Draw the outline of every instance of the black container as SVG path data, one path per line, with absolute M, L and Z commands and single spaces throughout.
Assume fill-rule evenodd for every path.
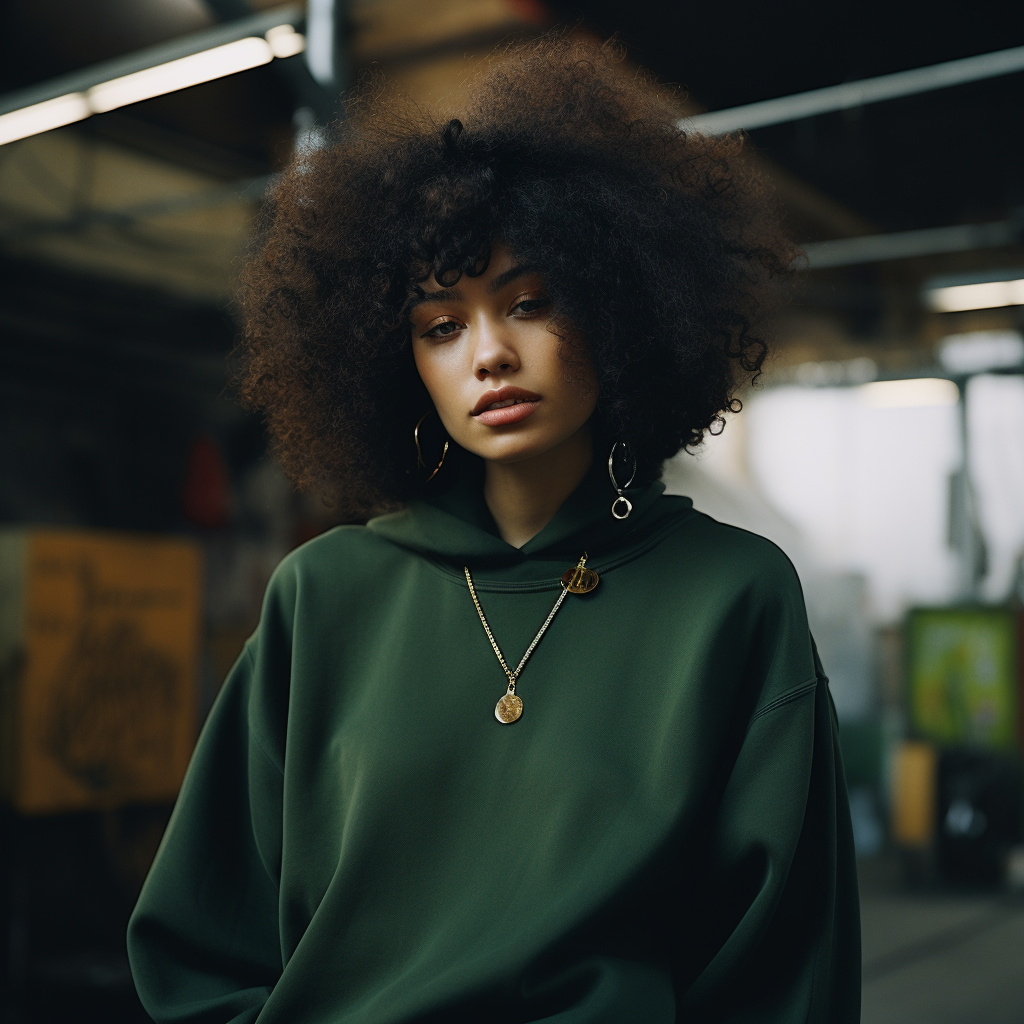
M 938 774 L 938 810 L 936 840 L 937 866 L 942 876 L 952 882 L 988 885 L 1001 882 L 1008 850 L 1024 839 L 1024 772 L 1020 758 L 1016 755 L 963 749 L 948 749 L 940 754 Z

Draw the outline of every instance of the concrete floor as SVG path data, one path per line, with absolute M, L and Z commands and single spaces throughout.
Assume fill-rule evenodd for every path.
M 1024 899 L 995 894 L 961 893 L 930 889 L 913 892 L 900 885 L 895 864 L 862 864 L 861 885 L 864 978 L 862 1024 L 1024 1024 Z

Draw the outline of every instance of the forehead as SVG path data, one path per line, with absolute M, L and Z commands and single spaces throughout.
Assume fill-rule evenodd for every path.
M 463 275 L 456 284 L 450 287 L 442 287 L 434 277 L 412 287 L 412 307 L 432 302 L 453 300 L 460 301 L 477 296 L 482 296 L 499 292 L 511 283 L 539 273 L 537 269 L 517 262 L 516 258 L 506 243 L 500 240 L 493 244 L 487 266 L 483 273 L 475 276 Z
M 497 278 L 513 269 L 516 263 L 515 257 L 505 240 L 499 238 L 492 242 L 487 267 L 483 273 L 475 276 L 463 275 L 459 282 L 459 287 L 466 285 L 474 285 L 486 287 Z M 429 292 L 442 288 L 436 278 L 432 276 L 422 283 L 423 289 Z
M 516 261 L 514 255 L 506 242 L 502 239 L 496 239 L 492 245 L 490 259 L 487 270 L 483 277 L 495 277 L 513 267 Z

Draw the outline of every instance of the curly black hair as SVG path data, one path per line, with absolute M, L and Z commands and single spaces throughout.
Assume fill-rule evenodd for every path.
M 568 371 L 582 352 L 595 364 L 599 388 L 596 422 L 599 437 L 628 440 L 638 456 L 638 482 L 655 478 L 665 458 L 701 444 L 705 431 L 721 426 L 723 410 L 739 408 L 734 393 L 743 380 L 756 378 L 766 355 L 764 333 L 769 277 L 786 275 L 796 252 L 783 234 L 769 187 L 743 151 L 742 136 L 708 137 L 680 130 L 681 103 L 644 73 L 627 69 L 618 51 L 555 35 L 509 47 L 481 75 L 468 110 L 458 119 L 444 120 L 369 87 L 353 98 L 329 145 L 298 156 L 270 192 L 242 277 L 243 357 L 239 382 L 243 401 L 264 414 L 284 468 L 300 487 L 321 492 L 355 515 L 401 506 L 420 488 L 412 439 L 413 423 L 432 406 L 413 364 L 406 308 L 417 285 L 432 277 L 445 287 L 485 266 L 492 242 L 502 238 L 519 261 L 542 273 L 555 309 L 549 327 L 561 340 Z

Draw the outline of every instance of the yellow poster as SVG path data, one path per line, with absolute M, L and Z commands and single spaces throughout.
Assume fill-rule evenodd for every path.
M 16 744 L 12 798 L 19 810 L 35 813 L 114 806 L 134 802 L 174 799 L 195 741 L 200 625 L 201 559 L 198 547 L 189 541 L 84 532 L 31 530 L 24 545 L 22 630 L 23 642 L 11 708 Z

